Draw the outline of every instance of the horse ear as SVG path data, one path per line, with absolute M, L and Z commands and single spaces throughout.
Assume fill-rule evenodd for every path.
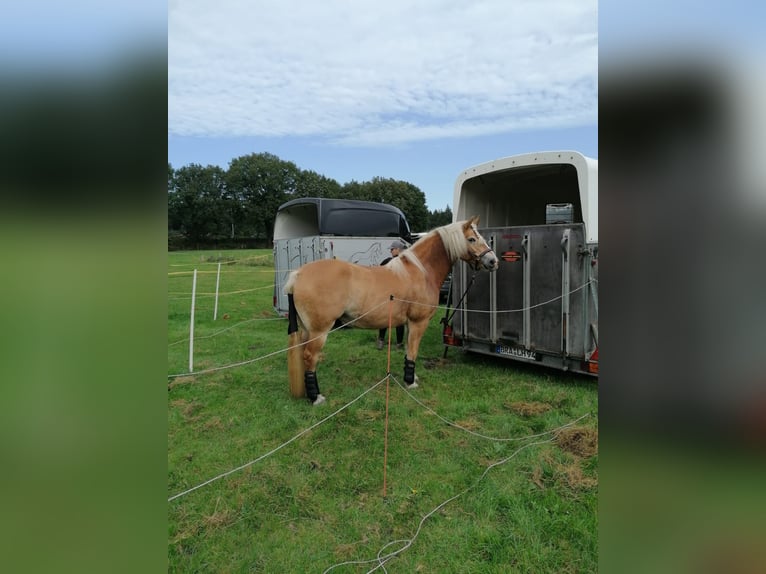
M 467 230 L 471 225 L 476 224 L 478 225 L 480 219 L 478 215 L 474 215 L 464 223 L 463 228 Z

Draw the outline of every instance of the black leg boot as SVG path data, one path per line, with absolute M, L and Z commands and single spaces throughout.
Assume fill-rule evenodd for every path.
M 415 362 L 408 359 L 405 355 L 404 368 L 404 380 L 408 388 L 413 388 L 417 386 L 415 380 Z
M 325 401 L 325 397 L 320 393 L 317 379 L 315 371 L 305 371 L 304 376 L 307 398 L 314 405 L 319 405 Z

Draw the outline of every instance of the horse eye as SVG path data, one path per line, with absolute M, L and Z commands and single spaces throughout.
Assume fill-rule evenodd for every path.
M 471 237 L 467 240 L 471 243 L 475 243 L 476 242 L 476 238 L 472 237 Z

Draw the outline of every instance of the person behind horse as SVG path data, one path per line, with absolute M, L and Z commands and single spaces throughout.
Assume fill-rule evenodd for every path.
M 393 258 L 398 257 L 402 250 L 406 249 L 406 244 L 400 240 L 394 240 L 389 248 L 391 256 L 383 260 L 380 264 L 382 266 L 393 260 Z M 398 325 L 396 328 L 396 345 L 397 349 L 403 349 L 404 325 Z M 377 342 L 377 349 L 380 350 L 384 347 L 387 328 L 383 328 L 379 330 Z

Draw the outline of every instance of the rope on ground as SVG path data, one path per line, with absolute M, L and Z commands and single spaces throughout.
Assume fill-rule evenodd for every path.
M 554 431 L 548 431 L 520 438 L 516 437 L 505 438 L 497 437 L 493 437 L 481 434 L 466 428 L 442 416 L 415 397 L 397 378 L 392 375 L 391 377 L 402 389 L 408 397 L 430 413 L 448 425 L 470 434 L 487 440 L 499 442 L 509 442 L 526 440 L 543 436 Z M 578 422 L 590 414 L 586 414 L 561 427 L 556 430 L 561 430 Z
M 388 375 L 366 390 L 354 399 L 311 426 L 305 429 L 277 447 L 253 460 L 238 467 L 230 470 L 208 480 L 198 485 L 170 497 L 167 502 L 172 501 L 227 476 L 244 469 L 270 456 L 335 416 L 359 400 L 388 379 Z
M 386 573 L 385 564 L 411 547 L 419 535 L 426 521 L 433 515 L 451 502 L 459 498 L 477 486 L 493 468 L 506 464 L 522 451 L 533 446 L 552 442 L 563 429 L 573 424 L 584 417 L 580 418 L 545 433 L 554 435 L 544 440 L 530 442 L 519 447 L 509 456 L 488 466 L 476 481 L 458 494 L 442 502 L 425 515 L 420 521 L 412 537 L 408 539 L 401 539 L 392 541 L 381 547 L 375 558 L 364 560 L 342 562 L 331 566 L 322 573 L 325 574 L 338 567 L 349 565 L 377 564 L 374 568 L 370 569 L 367 574 L 371 573 L 380 568 Z M 388 549 L 397 544 L 401 544 L 401 548 L 385 553 Z M 540 435 L 532 435 L 526 439 Z

